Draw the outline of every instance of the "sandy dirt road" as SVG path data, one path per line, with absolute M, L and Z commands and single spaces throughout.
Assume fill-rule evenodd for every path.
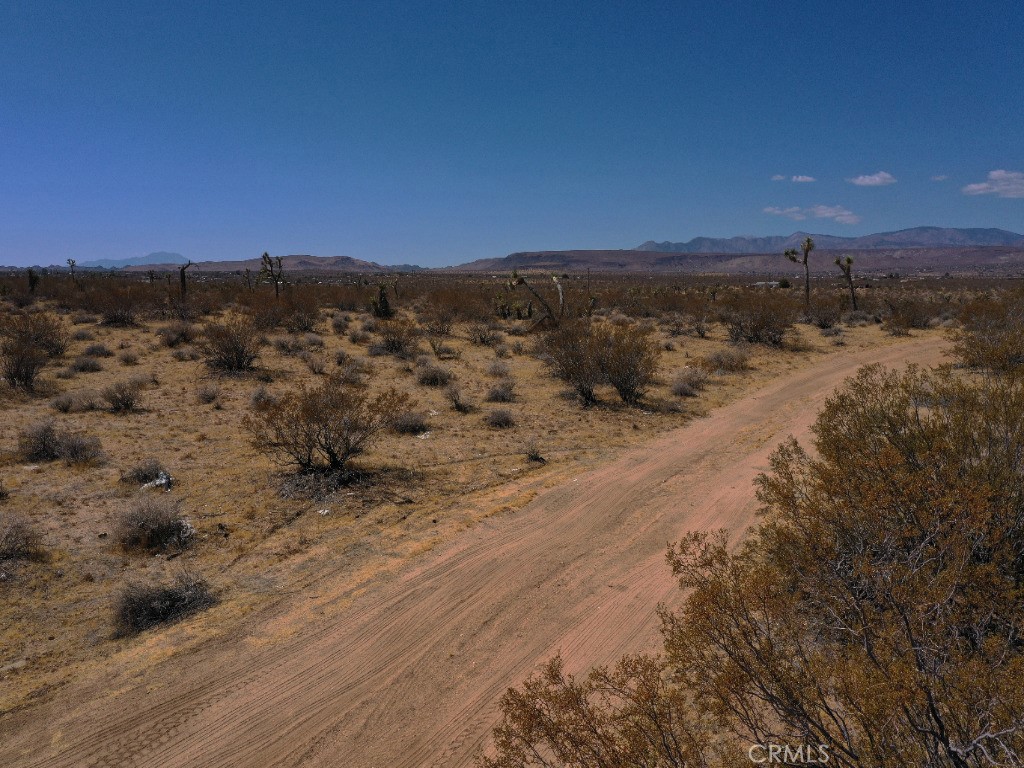
M 862 364 L 940 363 L 945 342 L 930 335 L 879 349 L 831 357 L 783 377 L 698 421 L 624 453 L 612 462 L 542 493 L 517 512 L 495 516 L 410 563 L 400 574 L 366 590 L 333 615 L 301 610 L 303 595 L 296 596 L 287 616 L 300 630 L 266 643 L 215 643 L 186 658 L 173 660 L 158 686 L 139 685 L 116 692 L 69 688 L 57 700 L 14 719 L 0 736 L 0 766 L 209 766 L 336 766 L 343 768 L 471 765 L 497 718 L 497 702 L 507 686 L 518 684 L 535 666 L 560 650 L 571 671 L 611 661 L 623 653 L 658 648 L 656 606 L 660 601 L 675 602 L 679 594 L 665 564 L 665 545 L 688 530 L 728 528 L 739 533 L 757 519 L 752 481 L 780 440 L 791 434 L 806 442 L 809 427 L 828 394 Z

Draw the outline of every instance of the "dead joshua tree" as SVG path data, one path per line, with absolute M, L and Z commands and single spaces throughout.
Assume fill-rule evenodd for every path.
M 855 289 L 852 278 L 852 270 L 853 258 L 848 255 L 843 259 L 836 258 L 835 263 L 841 270 L 844 274 L 851 296 L 852 308 L 855 312 L 857 309 L 857 301 Z
M 187 295 L 187 283 L 186 270 L 195 264 L 189 260 L 186 264 L 179 267 L 180 296 L 183 300 Z
M 565 308 L 563 288 L 557 276 L 552 274 L 552 279 L 557 289 L 559 297 L 559 311 L 556 315 L 547 301 L 521 276 L 514 270 L 508 283 L 509 290 L 514 290 L 517 286 L 522 285 L 533 295 L 543 308 L 545 313 L 538 319 L 533 328 L 540 326 L 548 319 L 553 326 L 558 326 L 559 322 L 564 316 Z
M 791 262 L 803 264 L 805 275 L 805 309 L 810 310 L 810 293 L 809 264 L 808 260 L 810 252 L 816 247 L 811 237 L 807 237 L 801 245 L 802 259 L 798 257 L 801 255 L 796 249 L 788 249 L 783 253 Z

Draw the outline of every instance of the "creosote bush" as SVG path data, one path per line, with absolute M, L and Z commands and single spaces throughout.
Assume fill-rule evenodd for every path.
M 69 464 L 95 464 L 103 461 L 104 457 L 99 439 L 94 437 L 90 437 L 57 428 L 53 420 L 45 420 L 28 427 L 20 432 L 18 439 L 18 453 L 24 461 L 54 461 L 60 459 Z
M 115 636 L 120 637 L 132 636 L 162 624 L 170 623 L 214 605 L 216 601 L 204 579 L 194 574 L 182 573 L 170 584 L 157 584 L 129 583 L 118 596 L 114 609 L 114 622 Z
M 169 474 L 164 466 L 156 459 L 150 458 L 131 468 L 122 474 L 120 478 L 120 482 L 142 485 L 152 482 L 158 479 L 161 473 Z
M 139 409 L 143 386 L 140 380 L 133 380 L 117 382 L 103 389 L 101 395 L 108 405 L 110 412 L 117 414 L 126 414 L 135 412 Z
M 126 550 L 141 550 L 149 552 L 159 552 L 185 549 L 192 543 L 195 533 L 193 527 L 181 516 L 179 503 L 163 495 L 145 495 L 135 499 L 119 517 L 116 526 L 115 540 Z
M 515 386 L 515 382 L 510 379 L 504 379 L 489 388 L 485 400 L 488 402 L 511 403 L 516 401 Z
M 407 411 L 397 415 L 394 421 L 393 426 L 394 431 L 399 434 L 416 435 L 422 434 L 430 430 L 430 425 L 426 414 L 418 411 Z
M 156 333 L 162 344 L 170 348 L 175 348 L 181 345 L 194 343 L 199 337 L 199 333 L 195 325 L 185 321 L 174 321 L 158 329 Z
M 22 517 L 9 514 L 0 514 L 0 563 L 12 560 L 27 560 L 36 559 L 42 554 L 42 538 L 36 529 Z
M 21 388 L 31 393 L 35 388 L 36 379 L 48 360 L 64 354 L 68 345 L 68 337 L 57 317 L 44 313 L 12 315 L 0 317 L 0 375 L 10 386 Z
M 447 385 L 455 378 L 451 371 L 440 366 L 432 365 L 426 365 L 417 371 L 417 380 L 421 385 L 435 387 L 439 387 Z
M 209 367 L 214 370 L 226 373 L 237 373 L 252 370 L 261 348 L 265 343 L 265 339 L 251 318 L 244 316 L 236 316 L 219 323 L 209 323 L 205 326 L 201 344 Z
M 707 387 L 708 375 L 707 371 L 700 368 L 692 367 L 686 367 L 678 371 L 672 382 L 671 387 L 672 394 L 681 397 L 695 397 Z
M 392 388 L 371 397 L 364 389 L 345 384 L 336 373 L 325 379 L 319 387 L 301 387 L 255 409 L 244 417 L 243 424 L 257 450 L 296 465 L 303 470 L 342 470 L 351 458 L 361 453 L 384 430 L 392 426 L 398 414 L 411 405 L 408 395 Z
M 749 369 L 749 352 L 742 346 L 735 346 L 712 352 L 704 356 L 700 361 L 700 365 L 707 370 L 713 372 L 741 372 Z
M 610 383 L 625 403 L 634 404 L 640 401 L 655 378 L 661 351 L 653 339 L 649 329 L 615 324 L 593 324 L 586 321 L 565 322 L 545 335 L 539 344 L 538 352 L 554 369 L 556 374 L 571 385 L 584 404 L 591 404 L 597 401 L 595 389 L 599 384 Z
M 482 762 L 487 768 L 637 766 L 691 766 L 725 768 L 748 763 L 751 744 L 827 745 L 828 764 L 839 768 L 937 766 L 973 768 L 1024 765 L 1024 636 L 1019 619 L 1024 613 L 1024 453 L 1024 381 L 1016 377 L 968 377 L 951 370 L 891 372 L 871 365 L 828 400 L 816 423 L 813 455 L 791 439 L 778 448 L 757 484 L 764 513 L 760 524 L 736 547 L 726 532 L 693 532 L 669 550 L 669 563 L 685 594 L 677 610 L 660 609 L 664 655 L 627 657 L 612 669 L 599 668 L 581 679 L 566 675 L 558 659 L 502 699 L 502 721 L 495 732 L 495 757 Z
M 504 429 L 514 427 L 516 423 L 514 416 L 510 411 L 503 409 L 497 409 L 489 412 L 485 415 L 484 420 L 485 424 L 489 427 L 499 429 Z

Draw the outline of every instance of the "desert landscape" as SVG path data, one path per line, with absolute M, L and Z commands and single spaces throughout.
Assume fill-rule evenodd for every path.
M 993 358 L 963 360 L 972 332 L 998 336 L 981 318 L 999 319 L 998 339 L 1015 346 L 1017 288 L 987 279 L 887 280 L 850 292 L 839 279 L 813 280 L 809 308 L 802 306 L 803 285 L 781 288 L 729 278 L 510 275 L 504 279 L 447 274 L 305 276 L 298 272 L 251 286 L 231 272 L 167 282 L 132 273 L 34 276 L 4 278 L 3 534 L 3 763 L 14 765 L 463 765 L 488 753 L 503 694 L 556 654 L 573 673 L 658 647 L 658 606 L 679 606 L 682 595 L 665 563 L 666 544 L 696 532 L 731 531 L 732 548 L 759 519 L 754 480 L 788 435 L 804 442 L 827 397 L 866 364 L 948 366 L 959 342 L 962 365 L 993 365 Z M 273 427 L 326 428 L 340 418 L 357 423 L 333 436 L 335 447 L 366 437 L 340 462 L 309 446 L 310 433 Z
M 415 2 L 0 3 L 0 768 L 1024 768 L 1024 67 L 1024 4 L 1016 0 L 964 4 L 830 3 Z

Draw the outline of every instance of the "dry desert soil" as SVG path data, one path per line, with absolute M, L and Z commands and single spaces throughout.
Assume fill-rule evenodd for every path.
M 678 591 L 665 564 L 666 544 L 687 531 L 727 528 L 737 537 L 758 518 L 752 479 L 767 468 L 769 454 L 787 434 L 809 443 L 809 428 L 826 397 L 862 364 L 941 363 L 947 342 L 931 333 L 882 344 L 860 345 L 815 358 L 763 381 L 702 417 L 617 451 L 576 472 L 510 479 L 490 493 L 498 511 L 362 581 L 321 569 L 315 581 L 246 616 L 229 632 L 201 632 L 202 620 L 187 621 L 147 638 L 121 659 L 87 669 L 40 705 L 21 707 L 0 721 L 0 766 L 327 766 L 362 767 L 467 766 L 485 748 L 502 693 L 559 651 L 573 673 L 627 653 L 658 648 L 656 606 L 678 602 Z M 132 654 L 145 654 L 146 665 L 134 664 Z M 502 506 L 502 499 L 530 499 Z

